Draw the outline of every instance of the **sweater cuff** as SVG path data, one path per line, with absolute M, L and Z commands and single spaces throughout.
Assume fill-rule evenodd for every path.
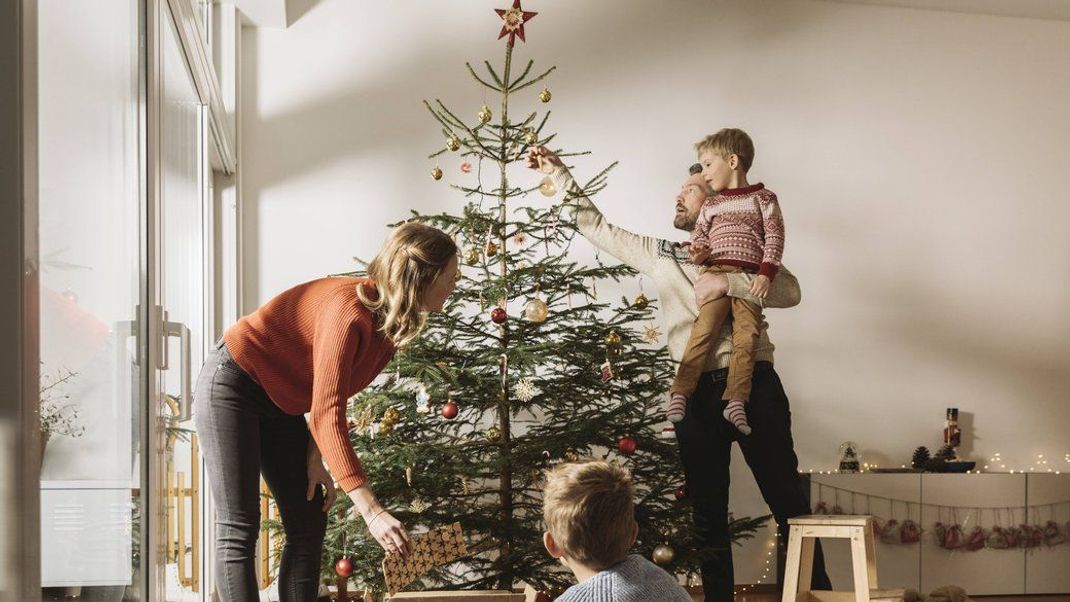
M 340 488 L 347 494 L 366 483 L 366 477 L 362 471 L 358 471 L 357 474 L 347 476 L 342 478 L 337 481 Z
M 763 262 L 760 266 L 759 270 L 758 275 L 763 275 L 772 280 L 774 279 L 776 275 L 779 270 L 779 265 L 766 262 Z
M 554 183 L 559 193 L 563 196 L 574 187 L 578 189 L 578 185 L 575 185 L 574 180 L 568 168 L 562 165 L 556 168 L 551 176 L 550 176 Z

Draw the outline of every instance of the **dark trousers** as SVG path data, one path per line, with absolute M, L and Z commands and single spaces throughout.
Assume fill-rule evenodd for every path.
M 259 602 L 259 597 L 254 565 L 255 548 L 261 524 L 259 478 L 262 474 L 273 495 L 283 522 L 285 537 L 278 577 L 280 601 L 285 602 L 315 602 L 318 590 L 320 562 L 326 526 L 323 495 L 319 487 L 312 501 L 306 499 L 308 480 L 306 454 L 310 435 L 304 417 L 286 414 L 272 402 L 263 389 L 236 364 L 221 342 L 207 357 L 199 375 L 194 398 L 194 419 L 215 505 L 216 527 L 216 550 L 215 571 L 216 589 L 222 602 Z
M 737 442 L 778 525 L 781 543 L 786 545 L 788 534 L 788 518 L 812 512 L 798 470 L 798 461 L 793 446 L 789 403 L 779 378 L 770 362 L 756 362 L 751 396 L 745 408 L 753 433 L 748 436 L 741 435 L 722 415 L 727 403 L 722 398 L 726 387 L 727 369 L 702 374 L 695 393 L 688 401 L 684 419 L 675 426 L 686 477 L 686 488 L 692 504 L 697 532 L 707 556 L 700 567 L 706 602 L 733 600 L 734 575 L 728 527 L 728 512 L 731 447 L 733 441 Z M 823 556 L 819 541 L 815 547 L 812 589 L 829 590 L 831 585 L 825 571 Z M 783 561 L 778 554 L 778 569 Z

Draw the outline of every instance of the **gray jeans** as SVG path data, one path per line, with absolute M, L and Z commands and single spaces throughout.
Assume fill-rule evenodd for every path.
M 304 417 L 286 414 L 272 402 L 266 393 L 233 359 L 222 341 L 207 356 L 198 378 L 194 399 L 194 419 L 215 505 L 216 521 L 215 584 L 222 602 L 259 602 L 259 597 L 254 565 L 255 547 L 261 525 L 259 479 L 261 473 L 273 495 L 283 522 L 285 537 L 278 577 L 280 601 L 285 602 L 315 602 L 318 589 L 320 565 L 327 516 L 323 509 L 323 494 L 319 487 L 311 502 L 306 499 L 308 481 L 306 454 L 310 435 Z

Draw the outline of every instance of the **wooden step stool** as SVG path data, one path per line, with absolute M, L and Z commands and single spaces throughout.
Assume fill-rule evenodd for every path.
M 879 600 L 904 600 L 905 590 L 877 590 L 878 582 L 872 516 L 853 516 L 817 515 L 813 516 L 800 516 L 789 519 L 789 539 L 784 574 L 784 586 L 782 602 L 867 602 Z M 811 590 L 811 583 L 815 538 L 845 538 L 851 541 L 853 572 L 855 592 L 842 592 Z

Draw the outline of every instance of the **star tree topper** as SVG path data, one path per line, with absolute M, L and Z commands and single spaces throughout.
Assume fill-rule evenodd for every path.
M 508 35 L 509 37 L 508 43 L 511 45 L 515 43 L 515 37 L 519 37 L 522 41 L 526 42 L 524 28 L 525 23 L 535 17 L 539 13 L 528 11 L 524 11 L 521 6 L 520 0 L 514 0 L 511 9 L 495 9 L 495 12 L 505 21 L 499 35 L 499 39 Z

